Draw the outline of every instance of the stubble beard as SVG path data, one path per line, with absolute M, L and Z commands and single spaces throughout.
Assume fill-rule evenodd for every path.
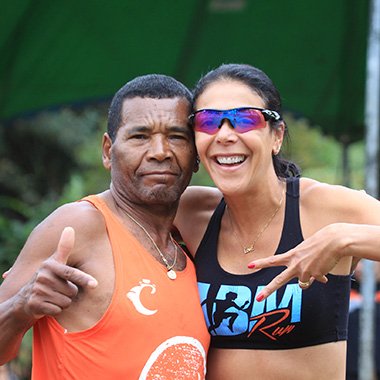
M 165 205 L 169 206 L 173 205 L 177 205 L 182 192 L 178 187 L 170 188 L 164 187 L 166 186 L 158 187 L 151 189 L 147 189 L 141 193 L 143 199 L 144 199 L 147 205 L 148 204 Z

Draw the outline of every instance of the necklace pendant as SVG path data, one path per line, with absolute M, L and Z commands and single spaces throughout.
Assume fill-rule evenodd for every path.
M 176 272 L 172 269 L 171 269 L 167 271 L 167 276 L 170 278 L 168 279 L 174 280 L 178 277 L 177 276 Z
M 252 245 L 248 247 L 243 247 L 243 250 L 244 254 L 247 254 L 254 251 L 254 246 Z

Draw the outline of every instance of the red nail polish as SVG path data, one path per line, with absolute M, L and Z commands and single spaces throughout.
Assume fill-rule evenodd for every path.
M 256 265 L 253 263 L 249 263 L 248 266 L 248 268 L 252 269 L 255 268 Z
M 264 295 L 263 294 L 259 294 L 256 298 L 257 301 L 260 302 L 264 299 Z

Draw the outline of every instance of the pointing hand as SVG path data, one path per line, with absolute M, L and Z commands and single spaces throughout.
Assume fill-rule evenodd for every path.
M 76 268 L 71 267 L 66 264 L 73 249 L 75 240 L 75 234 L 74 229 L 70 227 L 66 227 L 62 233 L 56 251 L 46 260 L 41 265 L 30 282 L 25 285 L 21 290 L 21 295 L 25 302 L 24 309 L 27 314 L 36 319 L 40 318 L 46 315 L 54 316 L 60 313 L 71 305 L 73 299 L 77 296 L 79 288 L 95 288 L 97 285 L 97 280 L 90 275 Z

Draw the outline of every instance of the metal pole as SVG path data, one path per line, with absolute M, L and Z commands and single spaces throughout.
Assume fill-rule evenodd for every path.
M 379 168 L 378 164 L 379 150 L 379 135 L 380 77 L 380 0 L 372 0 L 370 5 L 368 46 L 367 51 L 367 66 L 365 103 L 366 147 L 366 191 L 371 195 L 377 198 L 379 194 L 378 183 Z M 373 380 L 375 371 L 374 354 L 374 341 L 375 337 L 374 322 L 374 306 L 375 282 L 373 262 L 364 259 L 363 266 L 363 273 L 361 285 L 361 292 L 363 296 L 363 303 L 360 315 L 359 358 L 359 380 Z

